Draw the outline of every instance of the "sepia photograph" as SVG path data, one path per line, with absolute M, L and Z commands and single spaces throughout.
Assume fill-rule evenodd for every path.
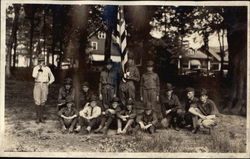
M 182 2 L 124 1 L 34 1 L 30 0 L 16 1 L 2 0 L 1 5 L 1 112 L 1 156 L 70 157 L 172 157 L 235 157 L 250 157 L 249 148 L 249 100 L 249 64 L 249 2 L 198 2 L 186 1 Z

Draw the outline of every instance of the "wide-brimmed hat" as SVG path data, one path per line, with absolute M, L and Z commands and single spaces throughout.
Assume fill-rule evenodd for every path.
M 134 103 L 133 99 L 129 98 L 126 103 L 126 105 L 134 105 Z
M 155 63 L 151 60 L 149 60 L 146 65 L 148 67 L 152 67 L 154 64 Z
M 90 99 L 90 101 L 97 101 L 98 99 L 96 95 L 92 95 Z
M 208 91 L 206 89 L 202 88 L 200 92 L 200 96 L 207 95 L 208 93 Z
M 89 83 L 85 81 L 85 82 L 82 83 L 82 88 L 84 86 L 89 87 Z
M 152 104 L 153 103 L 149 102 L 144 105 L 144 109 L 145 111 L 148 110 L 152 110 Z
M 69 77 L 68 77 L 64 79 L 64 85 L 68 84 L 72 85 L 73 82 L 71 78 Z
M 187 87 L 186 90 L 187 94 L 189 92 L 195 92 L 195 89 L 191 87 Z
M 38 61 L 45 61 L 45 56 L 43 54 L 39 54 L 38 57 Z
M 72 104 L 72 106 L 75 106 L 75 103 L 73 101 L 69 101 L 65 104 L 67 105 L 68 104 Z
M 114 102 L 118 102 L 119 104 L 120 99 L 117 97 L 113 97 L 112 102 L 111 100 L 112 104 Z
M 106 65 L 111 64 L 113 63 L 112 59 L 107 59 L 105 63 Z
M 167 83 L 166 87 L 166 91 L 169 91 L 174 89 L 176 87 L 172 86 L 172 84 L 171 83 Z

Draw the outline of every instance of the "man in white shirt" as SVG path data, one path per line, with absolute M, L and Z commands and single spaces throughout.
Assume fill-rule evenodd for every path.
M 34 90 L 33 91 L 33 95 L 36 106 L 36 112 L 37 116 L 36 123 L 40 123 L 40 122 L 44 123 L 45 122 L 43 118 L 44 111 L 45 107 L 45 103 L 47 100 L 48 90 L 48 86 L 54 82 L 55 80 L 55 79 L 49 67 L 45 65 L 45 60 L 43 55 L 40 55 L 38 58 L 38 65 L 33 68 L 32 76 L 35 80 Z
M 90 100 L 90 103 L 87 103 L 83 109 L 79 112 L 79 116 L 78 125 L 75 131 L 78 132 L 81 130 L 81 127 L 84 127 L 83 132 L 86 131 L 84 132 L 90 133 L 93 128 L 96 127 L 99 121 L 99 118 L 101 114 L 101 106 L 100 108 L 97 104 L 97 96 L 93 95 L 92 96 Z

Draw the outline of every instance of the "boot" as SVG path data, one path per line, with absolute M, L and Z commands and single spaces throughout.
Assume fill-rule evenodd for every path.
M 99 129 L 94 130 L 94 133 L 99 133 L 101 131 L 103 127 L 101 125 L 97 128 Z
M 44 116 L 43 118 L 44 113 L 45 105 L 41 105 L 40 108 L 40 121 L 41 123 L 45 123 Z
M 36 108 L 36 123 L 39 124 L 40 122 L 40 112 L 39 107 L 41 106 L 37 105 L 35 106 Z

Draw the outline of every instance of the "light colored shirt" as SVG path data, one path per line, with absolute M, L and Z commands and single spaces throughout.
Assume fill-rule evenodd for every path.
M 49 67 L 47 66 L 42 66 L 41 69 L 44 71 L 42 72 L 37 71 L 41 68 L 40 67 L 40 65 L 38 65 L 33 68 L 32 77 L 35 78 L 36 83 L 37 82 L 49 82 L 47 83 L 52 84 L 55 80 L 54 76 L 51 71 Z
M 90 105 L 86 105 L 88 106 L 84 107 L 84 109 L 79 112 L 79 115 L 84 118 L 96 118 L 101 115 L 101 108 L 99 106 L 91 107 Z

